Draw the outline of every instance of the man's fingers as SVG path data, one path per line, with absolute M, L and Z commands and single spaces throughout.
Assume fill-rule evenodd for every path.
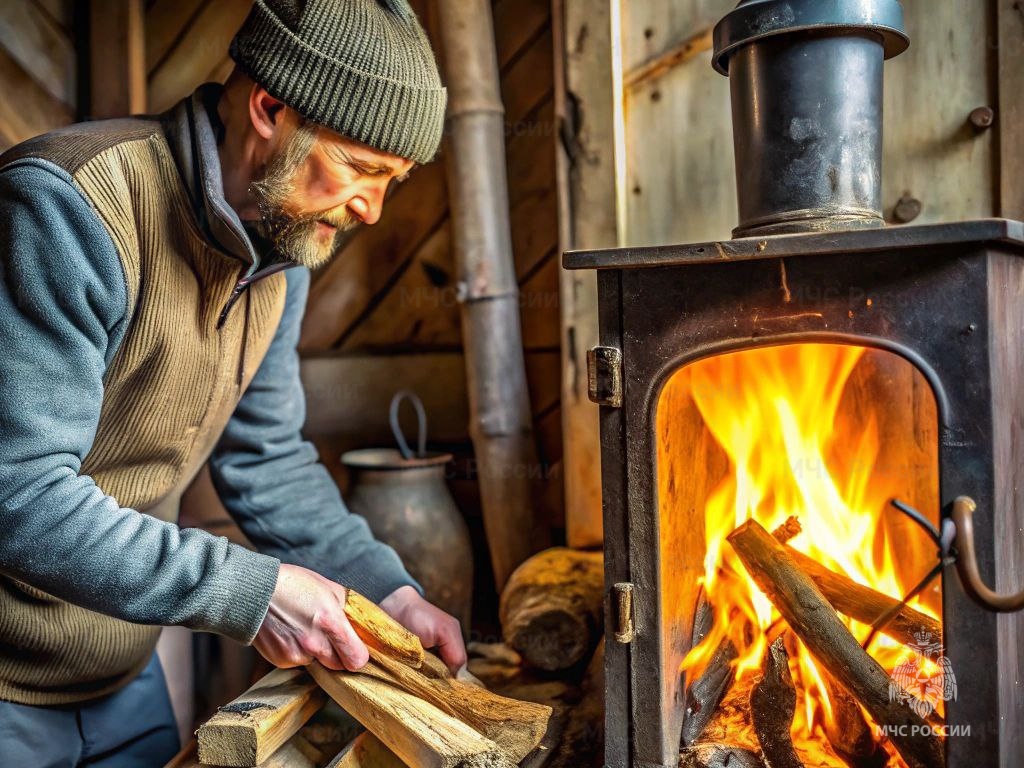
M 468 659 L 459 623 L 455 618 L 448 617 L 441 621 L 437 629 L 437 645 L 440 656 L 454 675 L 466 664 Z
M 358 636 L 343 612 L 340 611 L 329 616 L 325 616 L 321 621 L 321 627 L 344 667 L 350 671 L 356 671 L 362 668 L 369 660 L 369 652 L 364 642 Z

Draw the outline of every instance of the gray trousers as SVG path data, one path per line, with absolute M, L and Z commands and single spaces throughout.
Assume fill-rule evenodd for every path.
M 125 687 L 103 698 L 78 704 L 55 707 L 36 707 L 0 701 L 0 763 L 7 768 L 75 768 L 79 766 L 94 766 L 98 768 L 161 768 L 179 751 L 179 737 L 161 665 L 155 653 L 147 667 Z

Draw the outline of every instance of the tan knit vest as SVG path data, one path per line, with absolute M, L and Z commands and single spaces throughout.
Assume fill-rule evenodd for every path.
M 222 328 L 216 329 L 217 319 L 245 264 L 210 247 L 201 235 L 186 192 L 159 123 L 143 120 L 121 120 L 75 126 L 33 141 L 8 153 L 5 163 L 27 156 L 44 158 L 64 168 L 92 204 L 112 238 L 125 270 L 131 324 L 105 375 L 102 410 L 94 443 L 81 469 L 121 505 L 176 522 L 179 497 L 205 461 L 269 346 L 284 310 L 285 280 L 280 274 L 256 282 L 232 310 Z M 0 575 L 0 698 L 28 704 L 63 704 L 92 698 L 119 688 L 142 669 L 154 649 L 160 628 L 128 623 L 77 607 L 15 580 Z

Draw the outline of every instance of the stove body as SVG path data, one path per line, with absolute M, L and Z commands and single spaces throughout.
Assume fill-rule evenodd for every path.
M 691 643 L 693 602 L 675 600 L 686 564 L 701 563 L 704 553 L 688 545 L 690 521 L 665 519 L 659 513 L 655 419 L 661 389 L 674 371 L 701 358 L 758 346 L 815 342 L 851 344 L 888 350 L 910 362 L 925 377 L 935 396 L 939 437 L 939 495 L 945 512 L 955 497 L 966 494 L 976 500 L 975 537 L 979 567 L 986 582 L 1012 591 L 1024 570 L 1024 484 L 1017 481 L 1024 453 L 1024 224 L 994 219 L 943 225 L 760 237 L 688 245 L 567 253 L 566 267 L 598 269 L 601 346 L 592 352 L 591 397 L 601 405 L 602 474 L 607 588 L 612 596 L 607 627 L 606 765 L 610 768 L 665 768 L 678 764 L 685 681 L 677 670 Z M 942 575 L 945 652 L 961 682 L 959 699 L 947 703 L 947 766 L 1017 766 L 1024 755 L 1024 622 L 1020 613 L 996 615 L 967 595 L 952 567 Z M 616 599 L 629 590 L 631 600 Z

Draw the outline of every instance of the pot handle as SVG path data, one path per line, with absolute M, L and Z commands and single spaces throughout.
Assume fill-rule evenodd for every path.
M 990 589 L 983 581 L 980 574 L 975 553 L 972 517 L 977 505 L 969 496 L 959 496 L 953 502 L 951 516 L 956 526 L 956 535 L 955 544 L 957 551 L 956 564 L 961 581 L 968 593 L 982 606 L 992 611 L 1005 613 L 1018 611 L 1024 608 L 1024 589 L 1012 595 L 1002 595 Z
M 421 400 L 415 393 L 409 390 L 399 390 L 392 398 L 389 411 L 389 421 L 391 429 L 403 458 L 407 460 L 417 457 L 423 457 L 426 452 L 427 423 L 425 409 Z M 417 451 L 414 455 L 406 440 L 400 425 L 398 416 L 401 403 L 406 398 L 412 403 L 417 415 L 418 428 Z

